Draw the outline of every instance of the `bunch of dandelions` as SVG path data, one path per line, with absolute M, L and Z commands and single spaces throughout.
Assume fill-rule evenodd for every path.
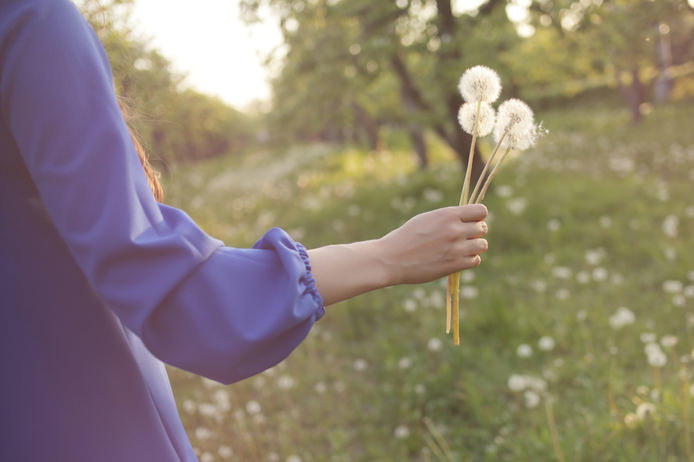
M 459 81 L 458 89 L 465 101 L 458 113 L 458 121 L 464 131 L 472 136 L 469 155 L 459 205 L 479 203 L 484 197 L 495 175 L 511 150 L 522 151 L 528 149 L 536 143 L 537 139 L 543 132 L 541 125 L 535 125 L 533 112 L 528 105 L 517 99 L 511 99 L 501 104 L 497 113 L 491 105 L 500 97 L 501 83 L 498 74 L 490 68 L 478 65 L 466 70 Z M 458 346 L 460 342 L 459 321 L 459 298 L 460 272 L 448 276 L 446 312 L 446 334 L 450 333 L 452 322 L 454 343 Z M 470 189 L 472 167 L 477 138 L 486 136 L 493 132 L 496 145 L 488 159 L 471 194 Z M 488 176 L 484 179 L 499 151 L 503 151 Z

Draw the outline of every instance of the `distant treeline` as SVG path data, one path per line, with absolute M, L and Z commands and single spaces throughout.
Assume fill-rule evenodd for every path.
M 129 122 L 136 130 L 153 163 L 164 170 L 173 162 L 192 161 L 240 151 L 254 140 L 254 124 L 249 118 L 217 98 L 186 88 L 182 84 L 183 76 L 172 71 L 170 62 L 156 50 L 147 45 L 145 39 L 138 36 L 131 27 L 129 16 L 133 0 L 84 0 L 78 3 L 82 11 L 94 27 L 109 56 L 115 80 L 115 90 L 130 115 Z

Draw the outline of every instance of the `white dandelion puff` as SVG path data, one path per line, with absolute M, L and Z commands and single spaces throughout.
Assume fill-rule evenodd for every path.
M 479 112 L 477 122 L 477 134 L 480 138 L 491 133 L 494 128 L 496 115 L 494 109 L 487 103 L 481 103 L 479 106 Z M 466 133 L 473 135 L 475 128 L 475 120 L 477 112 L 477 103 L 468 102 L 461 106 L 458 113 L 458 121 L 460 125 Z
M 525 406 L 528 408 L 533 408 L 537 406 L 539 404 L 540 400 L 540 396 L 535 392 L 531 390 L 527 390 L 526 392 L 525 390 L 524 396 Z
M 260 413 L 261 411 L 261 407 L 259 403 L 257 401 L 251 400 L 246 405 L 246 411 L 251 415 Z
M 525 133 L 534 126 L 534 114 L 531 108 L 524 102 L 516 98 L 512 98 L 503 102 L 499 107 L 497 112 L 495 132 L 503 133 L 507 131 L 511 134 L 517 135 Z
M 527 358 L 531 356 L 532 354 L 532 349 L 530 345 L 524 344 L 522 344 L 518 346 L 516 351 L 517 355 L 521 358 Z
M 625 326 L 634 323 L 635 317 L 632 311 L 625 307 L 620 307 L 614 315 L 609 318 L 609 323 L 612 328 L 616 329 L 620 329 Z
M 466 70 L 461 77 L 459 81 L 458 88 L 465 101 L 470 102 L 476 102 L 481 101 L 485 103 L 492 103 L 498 99 L 501 91 L 501 82 L 497 73 L 489 67 L 478 65 Z
M 395 438 L 399 439 L 403 439 L 408 437 L 410 435 L 410 431 L 406 425 L 399 425 L 399 426 L 395 428 L 394 433 Z
M 678 338 L 676 336 L 672 335 L 667 335 L 663 337 L 662 337 L 660 341 L 661 345 L 665 348 L 670 348 L 674 347 L 677 343 L 678 342 Z
M 629 428 L 635 428 L 637 425 L 639 420 L 637 415 L 631 412 L 626 414 L 624 418 L 624 422 L 628 429 Z
M 636 414 L 639 420 L 644 420 L 647 418 L 652 416 L 656 412 L 656 408 L 654 404 L 648 402 L 644 402 L 637 407 Z
M 555 346 L 555 342 L 553 338 L 549 336 L 544 336 L 539 339 L 538 345 L 540 350 L 545 351 L 549 351 L 553 350 Z
M 640 337 L 641 341 L 646 344 L 654 343 L 656 340 L 656 334 L 649 332 L 645 332 L 640 335 Z
M 440 339 L 436 338 L 431 338 L 428 342 L 428 349 L 431 351 L 435 351 L 433 352 L 440 351 L 442 348 L 442 343 Z
M 524 390 L 527 386 L 527 380 L 526 376 L 517 374 L 512 374 L 508 380 L 508 385 L 509 389 L 513 392 L 519 392 Z

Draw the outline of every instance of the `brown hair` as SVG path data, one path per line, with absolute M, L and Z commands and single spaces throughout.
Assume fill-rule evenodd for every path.
M 134 127 L 132 127 L 129 121 L 131 117 L 129 110 L 123 101 L 119 99 L 118 102 L 129 131 L 132 140 L 146 175 L 149 185 L 156 200 L 160 203 L 163 199 L 163 189 L 159 180 L 160 176 L 160 172 L 153 168 L 148 159 L 144 148 L 140 142 L 136 131 Z

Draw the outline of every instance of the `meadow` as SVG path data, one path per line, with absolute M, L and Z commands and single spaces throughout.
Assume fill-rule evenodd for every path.
M 490 246 L 479 269 L 463 272 L 461 344 L 458 348 L 445 333 L 445 278 L 423 285 L 398 286 L 366 294 L 331 307 L 289 358 L 270 370 L 228 387 L 174 368 L 168 369 L 184 424 L 202 462 L 230 460 L 300 462 L 335 461 L 694 461 L 691 400 L 694 393 L 694 139 L 692 104 L 684 103 L 655 107 L 640 126 L 630 125 L 628 111 L 598 104 L 541 113 L 538 117 L 551 132 L 536 147 L 507 163 L 484 202 L 490 211 L 488 239 Z M 380 152 L 320 145 L 290 147 L 282 151 L 223 158 L 173 169 L 166 179 L 167 203 L 183 208 L 209 233 L 233 247 L 249 247 L 272 226 L 280 226 L 308 247 L 380 237 L 420 212 L 456 203 L 463 176 L 452 154 L 432 136 L 427 140 L 432 154 L 431 168 L 418 171 L 412 152 L 395 132 Z M 492 146 L 485 140 L 480 145 L 485 154 Z

